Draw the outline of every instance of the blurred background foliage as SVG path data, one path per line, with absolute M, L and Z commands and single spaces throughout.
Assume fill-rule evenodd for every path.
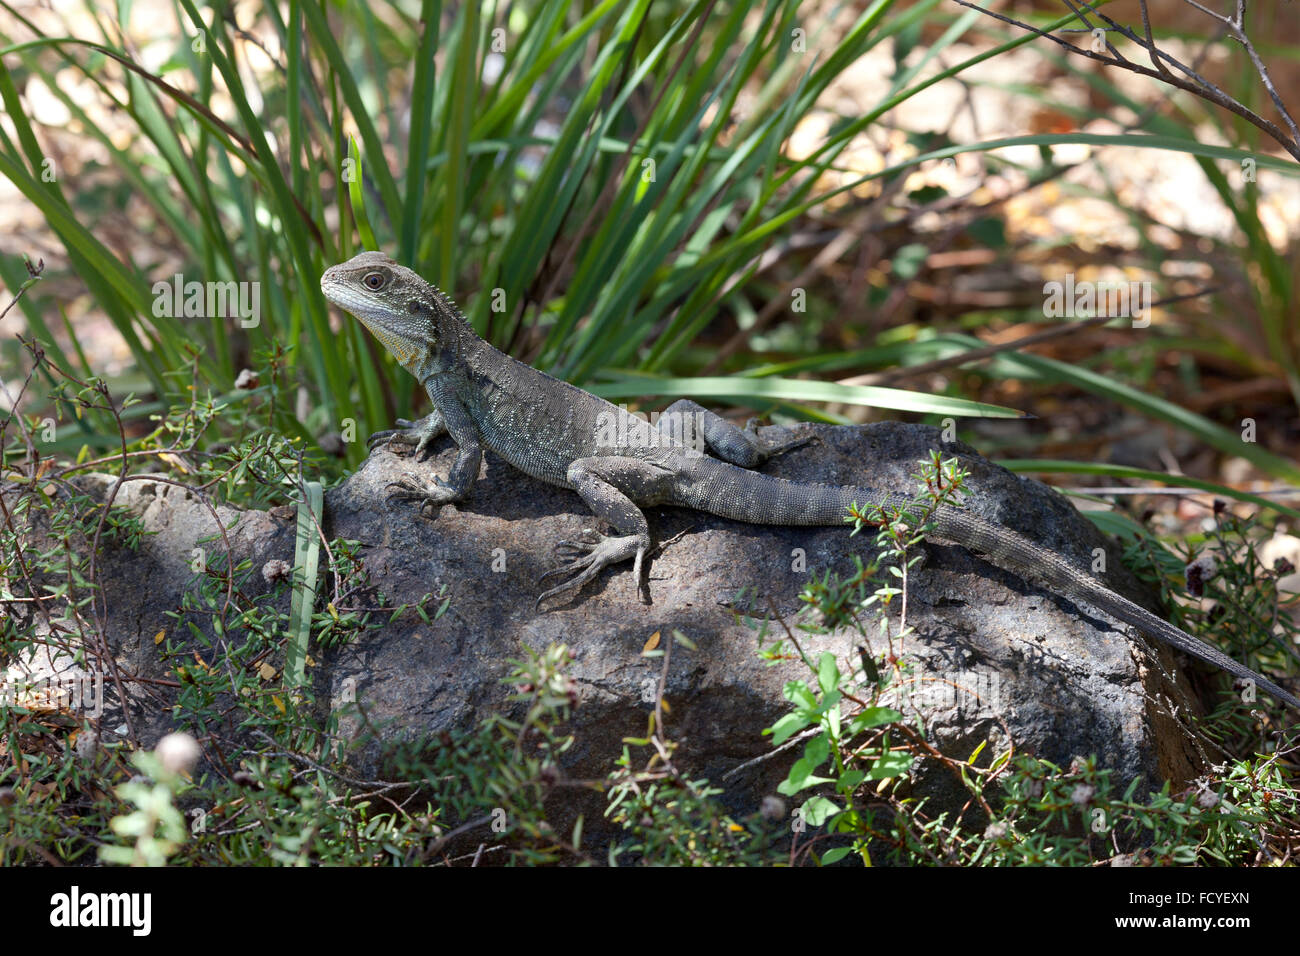
M 130 355 L 108 374 L 114 393 L 145 399 L 126 413 L 136 436 L 163 407 L 206 392 L 229 406 L 235 436 L 268 426 L 357 464 L 365 434 L 418 411 L 425 397 L 353 320 L 330 312 L 317 284 L 322 269 L 372 245 L 413 266 L 458 300 L 479 332 L 513 355 L 617 401 L 678 397 L 837 422 L 864 420 L 867 405 L 923 416 L 1009 417 L 1081 398 L 1115 411 L 1104 420 L 1066 416 L 1068 437 L 1030 426 L 981 434 L 982 447 L 1046 449 L 1052 455 L 1153 467 L 1087 447 L 1088 429 L 1151 421 L 1276 479 L 1300 480 L 1288 453 L 1297 435 L 1296 257 L 1268 231 L 1258 184 L 1232 174 L 1248 156 L 1266 178 L 1296 165 L 1265 152 L 1256 128 L 1183 93 L 1139 103 L 1131 85 L 950 0 L 859 3 L 618 2 L 197 4 L 129 1 L 49 9 L 0 2 L 0 174 L 39 215 L 46 238 L 11 235 L 0 256 L 0 276 L 12 293 L 28 278 L 20 253 L 49 249 L 52 268 L 17 306 L 53 359 L 83 377 L 104 374 L 56 276 L 74 276 Z M 1170 272 L 1157 223 L 1110 182 L 1114 144 L 1192 158 L 1234 219 L 1231 233 L 1208 237 L 1173 228 L 1177 259 L 1205 268 Z M 1027 355 L 1009 352 L 1026 324 L 1045 321 L 1042 284 L 1067 272 L 1154 281 L 1158 299 L 1216 290 L 1156 312 L 1159 321 L 1140 332 L 1121 320 Z M 899 122 L 909 101 L 943 83 L 963 92 L 996 87 L 1033 107 L 1030 128 L 983 140 L 955 139 L 953 115 L 910 129 Z M 1031 194 L 1101 203 L 1136 227 L 1129 248 L 1008 228 L 1012 200 Z M 154 285 L 175 277 L 256 284 L 258 325 L 246 329 L 230 315 L 159 316 Z M 115 446 L 117 425 L 89 413 L 59 432 L 54 453 Z M 1014 55 L 1068 87 L 1005 71 L 989 80 L 976 69 Z M 0 350 L 8 383 L 32 365 L 9 335 Z M 1045 3 L 1023 15 L 1045 29 L 1065 27 L 1073 15 Z M 1208 406 L 1177 401 L 1227 380 L 1239 386 Z M 1237 425 L 1243 413 L 1266 417 L 1259 442 L 1243 444 Z M 1173 41 L 1203 38 L 1184 16 L 1158 26 Z M 1088 183 L 1066 175 L 1086 166 L 1098 174 Z M 1281 42 L 1263 51 L 1295 59 Z

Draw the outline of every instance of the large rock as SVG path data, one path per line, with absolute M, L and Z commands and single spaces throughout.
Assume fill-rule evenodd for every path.
M 757 589 L 761 611 L 794 618 L 799 591 L 811 573 L 853 571 L 853 556 L 872 557 L 871 533 L 851 537 L 848 528 L 786 528 L 743 524 L 681 509 L 651 509 L 651 532 L 662 547 L 649 564 L 650 605 L 642 604 L 627 566 L 607 571 L 579 594 L 542 612 L 535 611 L 539 577 L 556 563 L 551 551 L 557 540 L 576 537 L 595 520 L 576 494 L 544 485 L 488 454 L 471 499 L 428 520 L 409 503 L 385 503 L 385 485 L 407 471 L 447 474 L 455 449 L 445 437 L 434 460 L 419 464 L 382 449 L 326 498 L 326 533 L 363 542 L 366 566 L 393 606 L 446 588 L 449 610 L 430 624 L 411 614 L 334 652 L 311 651 L 318 662 L 311 672 L 322 709 L 353 698 L 387 740 L 469 727 L 506 705 L 508 660 L 558 641 L 571 647 L 578 699 L 571 728 L 577 739 L 563 769 L 571 778 L 600 779 L 611 771 L 625 736 L 642 736 L 662 662 L 640 655 L 650 635 L 682 631 L 697 649 L 675 648 L 667 680 L 668 734 L 680 743 L 678 765 L 727 787 L 725 798 L 736 813 L 750 813 L 783 777 L 796 750 L 762 761 L 772 748 L 761 732 L 787 711 L 782 685 L 810 676 L 797 660 L 772 666 L 759 658 L 759 633 L 738 618 L 734 601 L 741 588 Z M 1186 697 L 1161 676 L 1176 665 L 1163 647 L 1150 668 L 1143 644 L 1098 614 L 994 567 L 960 547 L 926 543 L 925 560 L 908 581 L 907 620 L 916 632 L 893 646 L 915 660 L 912 707 L 920 707 L 931 743 L 944 753 L 963 760 L 988 739 L 981 764 L 1009 745 L 1063 765 L 1091 753 L 1124 784 L 1136 777 L 1153 789 L 1167 778 L 1180 785 L 1198 772 L 1188 735 L 1169 715 L 1165 702 Z M 888 423 L 865 427 L 805 426 L 817 440 L 766 464 L 765 472 L 793 479 L 913 490 L 913 474 L 934 446 L 968 467 L 969 507 L 1087 566 L 1096 547 L 1107 548 L 1112 587 L 1143 602 L 1112 546 L 1055 491 L 996 467 L 962 444 L 941 445 L 935 428 Z M 159 630 L 184 634 L 167 615 L 194 577 L 190 567 L 196 542 L 215 533 L 217 515 L 177 485 L 142 477 L 123 484 L 115 502 L 139 512 L 149 533 L 135 552 L 109 548 L 103 558 L 110 642 L 125 673 L 167 679 L 153 639 Z M 280 516 L 221 508 L 234 559 L 293 561 L 294 525 Z M 172 728 L 172 687 L 128 681 L 136 731 L 147 746 Z M 951 772 L 934 760 L 920 766 L 910 785 L 932 812 L 961 808 L 969 797 Z M 562 787 L 553 801 L 558 823 L 581 810 L 591 834 L 603 820 L 600 796 Z M 810 657 L 830 649 L 848 666 L 858 660 L 857 634 L 799 635 Z M 355 758 L 366 775 L 385 773 L 382 746 L 372 741 Z M 341 709 L 343 734 L 360 733 L 352 709 Z M 86 489 L 101 497 L 113 478 L 100 476 Z M 787 435 L 783 429 L 763 429 L 763 439 L 777 444 Z M 902 601 L 889 606 L 895 634 Z M 269 588 L 257 575 L 249 589 Z
M 851 537 L 848 528 L 789 528 L 749 525 L 677 508 L 651 509 L 650 523 L 655 542 L 667 542 L 649 565 L 650 606 L 641 603 L 628 566 L 606 572 L 577 596 L 539 614 L 534 608 L 540 576 L 556 564 L 551 548 L 596 522 L 577 494 L 536 482 L 489 454 L 470 500 L 423 520 L 411 504 L 384 506 L 385 485 L 407 470 L 447 473 L 456 451 L 446 438 L 438 456 L 421 466 L 382 450 L 326 499 L 330 534 L 364 541 L 368 568 L 394 604 L 446 587 L 450 611 L 431 625 L 411 618 L 330 658 L 327 678 L 335 700 L 354 693 L 372 721 L 398 735 L 469 726 L 504 703 L 508 690 L 500 682 L 523 643 L 537 649 L 562 641 L 576 653 L 570 672 L 580 690 L 572 728 L 578 738 L 564 771 L 577 779 L 607 775 L 625 737 L 643 735 L 661 662 L 639 654 L 650 636 L 680 630 L 698 649 L 675 648 L 666 687 L 669 735 L 682 743 L 676 757 L 693 774 L 728 783 L 727 798 L 737 812 L 750 813 L 783 777 L 792 757 L 748 764 L 772 749 L 760 732 L 787 711 L 782 685 L 811 676 L 797 660 L 771 667 L 759 658 L 757 633 L 738 619 L 732 605 L 741 588 L 756 588 L 764 614 L 770 606 L 789 619 L 799 609 L 798 593 L 811 573 L 853 571 L 853 556 L 872 557 L 872 534 Z M 1155 789 L 1168 777 L 1180 783 L 1196 773 L 1186 736 L 1157 702 L 1172 692 L 1157 668 L 1145 666 L 1142 644 L 1099 615 L 998 569 L 959 547 L 927 543 L 925 565 L 909 579 L 908 622 L 917 632 L 894 646 L 917 660 L 914 705 L 922 708 L 933 744 L 949 756 L 966 759 L 987 738 L 982 764 L 1008 744 L 1063 765 L 1091 753 L 1124 784 L 1136 777 Z M 1112 585 L 1139 602 L 1145 598 L 1122 567 L 1116 549 L 1057 492 L 993 465 L 962 444 L 940 447 L 936 428 L 887 423 L 866 427 L 807 426 L 818 440 L 768 463 L 765 472 L 792 479 L 913 490 L 913 475 L 934 446 L 969 468 L 970 508 L 1088 566 L 1095 547 L 1107 548 Z M 929 796 L 931 811 L 960 808 L 969 798 L 952 773 L 932 761 L 913 779 L 916 794 Z M 799 637 L 810 658 L 830 649 L 848 664 L 858 659 L 855 633 Z M 762 438 L 775 444 L 789 437 L 782 429 L 763 429 Z M 582 808 L 589 822 L 601 818 L 595 798 Z M 806 570 L 793 570 L 799 552 L 806 554 Z M 901 601 L 891 605 L 895 633 Z

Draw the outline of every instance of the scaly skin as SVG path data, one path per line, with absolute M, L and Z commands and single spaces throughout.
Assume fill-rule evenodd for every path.
M 424 481 L 410 473 L 394 485 L 396 498 L 420 502 L 420 511 L 465 499 L 478 473 L 484 447 L 534 478 L 576 491 L 594 512 L 619 533 L 592 541 L 561 542 L 558 550 L 568 562 L 543 576 L 569 576 L 539 596 L 538 601 L 581 588 L 608 566 L 632 559 L 636 585 L 641 584 L 643 560 L 652 543 L 643 507 L 672 504 L 758 525 L 842 525 L 849 506 L 903 508 L 912 501 L 908 496 L 869 488 L 793 482 L 749 471 L 779 449 L 761 450 L 751 429 L 741 430 L 689 400 L 673 403 L 656 427 L 600 398 L 516 361 L 479 338 L 451 300 L 423 279 L 380 253 L 367 252 L 325 271 L 320 284 L 329 301 L 355 315 L 426 389 L 435 409 L 422 420 L 371 436 L 370 446 L 389 440 L 414 445 L 419 461 L 429 456 L 432 441 L 446 431 L 456 443 L 459 452 L 448 477 Z M 993 563 L 1030 580 L 1037 578 L 1068 599 L 1083 601 L 1183 651 L 1245 679 L 1299 711 L 1300 700 L 1262 676 L 1109 589 L 1059 555 L 959 507 L 940 506 L 932 516 L 933 536 L 981 552 Z

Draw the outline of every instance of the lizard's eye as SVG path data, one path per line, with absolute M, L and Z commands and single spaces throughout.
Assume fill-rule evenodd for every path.
M 378 291 L 385 285 L 386 279 L 383 273 L 377 272 L 372 272 L 367 274 L 363 277 L 362 282 L 367 288 L 373 291 Z

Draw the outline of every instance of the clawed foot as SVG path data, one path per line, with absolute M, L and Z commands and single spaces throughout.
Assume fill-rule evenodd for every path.
M 594 540 L 562 541 L 555 546 L 556 554 L 567 563 L 543 574 L 538 581 L 539 585 L 548 578 L 559 575 L 572 574 L 570 579 L 542 593 L 537 599 L 535 608 L 540 608 L 541 603 L 548 598 L 565 592 L 579 589 L 598 575 L 605 567 L 633 558 L 634 564 L 633 571 L 635 586 L 640 588 L 643 559 L 650 543 L 648 536 L 637 534 L 615 537 L 591 533 Z
M 385 489 L 397 489 L 388 495 L 388 501 L 420 501 L 418 512 L 423 518 L 426 508 L 433 508 L 433 518 L 442 505 L 459 500 L 460 495 L 438 476 L 423 482 L 416 474 L 404 473 L 401 480 L 388 483 Z
M 818 440 L 818 436 L 814 433 L 796 437 L 777 445 L 767 446 L 761 443 L 758 437 L 759 418 L 751 418 L 743 430 L 750 436 L 764 461 L 768 460 Z
M 427 418 L 414 421 L 398 418 L 396 428 L 379 431 L 371 434 L 367 440 L 367 449 L 372 451 L 381 445 L 401 445 L 414 446 L 414 455 L 417 461 L 421 461 L 432 455 L 432 443 L 443 432 L 443 428 L 431 424 Z

